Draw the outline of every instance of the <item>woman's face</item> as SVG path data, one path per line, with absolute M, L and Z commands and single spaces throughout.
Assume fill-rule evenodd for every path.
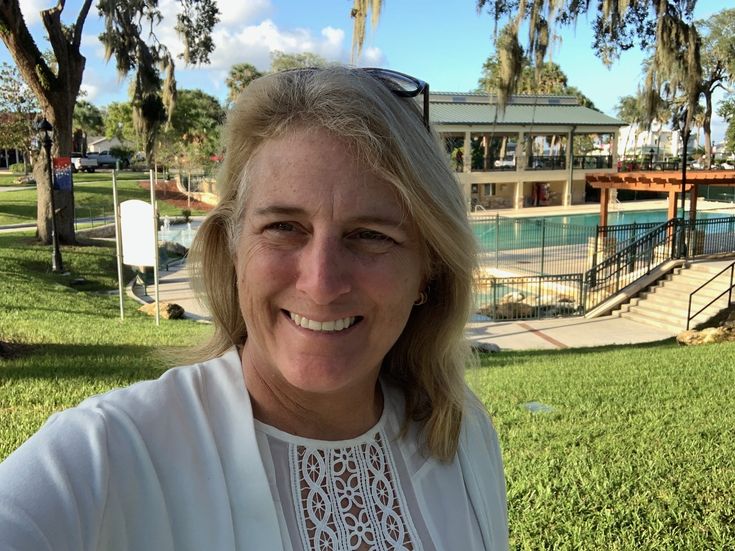
M 266 141 L 254 160 L 235 260 L 240 307 L 249 332 L 243 355 L 246 371 L 253 368 L 264 381 L 309 392 L 324 393 L 374 387 L 382 360 L 403 330 L 422 287 L 422 256 L 418 233 L 401 208 L 393 188 L 359 164 L 341 140 L 322 130 L 298 129 L 281 138 Z

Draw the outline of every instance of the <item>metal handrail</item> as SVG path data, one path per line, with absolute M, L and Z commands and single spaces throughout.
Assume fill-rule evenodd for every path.
M 672 219 L 658 225 L 640 237 L 592 267 L 585 274 L 585 305 L 588 311 L 594 308 L 631 283 L 623 273 L 636 274 L 635 280 L 645 275 L 676 255 L 676 234 L 679 227 L 677 219 Z M 607 289 L 606 296 L 601 297 L 598 292 L 607 285 L 612 285 L 614 289 Z M 665 245 L 665 253 L 657 255 L 654 251 L 661 245 Z M 643 258 L 642 270 L 636 270 L 636 264 Z M 586 304 L 593 301 L 598 301 L 593 304 Z
M 676 220 L 672 219 L 658 225 L 653 228 L 648 232 L 604 260 L 600 263 L 588 270 L 587 275 L 587 281 L 597 281 L 596 272 L 601 272 L 608 267 L 620 263 L 621 259 L 629 258 L 633 254 L 645 243 L 653 241 L 661 234 L 663 235 L 667 234 L 670 227 L 676 226 Z
M 735 261 L 707 281 L 689 294 L 686 329 L 689 330 L 691 320 L 701 313 L 719 299 L 726 294 L 729 294 L 728 299 L 728 307 L 730 307 L 732 303 L 732 290 L 734 285 L 733 283 L 735 272 Z M 703 288 L 714 281 L 718 277 L 728 270 L 730 270 L 730 283 L 729 288 L 724 291 L 712 300 L 693 315 L 691 315 L 692 301 L 694 295 Z

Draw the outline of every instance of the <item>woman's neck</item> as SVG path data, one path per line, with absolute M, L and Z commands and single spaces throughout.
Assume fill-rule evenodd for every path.
M 282 379 L 270 380 L 265 377 L 253 366 L 243 361 L 243 371 L 247 389 L 250 395 L 254 416 L 257 420 L 290 434 L 306 438 L 325 440 L 343 440 L 353 438 L 364 433 L 376 424 L 382 415 L 384 399 L 380 386 L 376 380 L 359 388 L 350 388 L 326 394 L 305 392 L 288 384 Z

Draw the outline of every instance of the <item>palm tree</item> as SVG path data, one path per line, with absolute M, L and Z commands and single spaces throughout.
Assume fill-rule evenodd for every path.
M 239 63 L 232 66 L 226 79 L 226 85 L 228 89 L 228 103 L 232 104 L 243 90 L 254 80 L 264 75 L 256 67 L 248 63 Z
M 630 129 L 626 137 L 622 159 L 626 158 L 628 146 L 631 136 L 634 135 L 634 143 L 637 136 L 639 123 L 642 117 L 640 101 L 639 97 L 628 95 L 619 98 L 616 108 L 616 116 L 621 120 L 628 123 Z

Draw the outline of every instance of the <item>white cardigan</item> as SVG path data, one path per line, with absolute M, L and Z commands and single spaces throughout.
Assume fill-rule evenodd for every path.
M 237 352 L 234 348 L 221 357 L 204 363 L 170 370 L 154 381 L 147 381 L 86 400 L 77 407 L 54 415 L 38 432 L 0 464 L 0 547 L 3 551 L 78 550 L 218 550 L 277 550 L 282 548 L 278 518 L 257 443 L 251 408 Z M 509 546 L 502 461 L 496 435 L 486 416 L 468 407 L 460 439 L 459 458 L 469 497 L 478 518 L 486 550 L 505 550 Z

